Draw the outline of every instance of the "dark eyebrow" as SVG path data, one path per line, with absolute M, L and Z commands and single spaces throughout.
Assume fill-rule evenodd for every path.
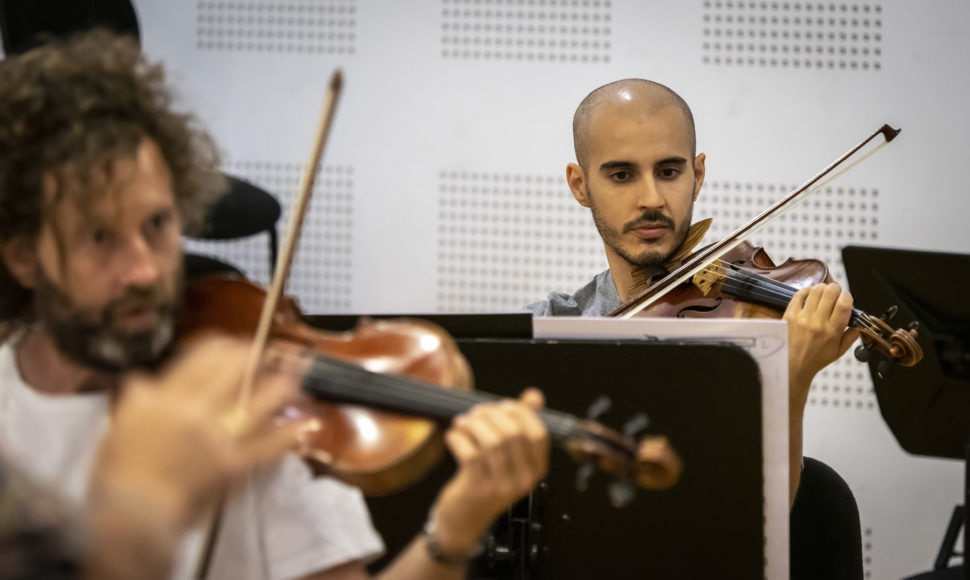
M 599 167 L 600 171 L 606 171 L 618 169 L 633 169 L 639 166 L 637 163 L 631 161 L 615 160 L 602 163 Z M 686 158 L 676 156 L 663 159 L 655 163 L 655 166 L 667 166 L 672 165 L 681 166 L 685 166 L 688 162 Z
M 687 165 L 687 159 L 680 157 L 671 157 L 659 161 L 655 164 L 656 166 L 669 165 Z
M 615 160 L 613 161 L 608 161 L 601 164 L 599 168 L 601 171 L 605 171 L 615 169 L 631 169 L 636 167 L 638 165 L 636 163 L 629 161 L 625 161 Z

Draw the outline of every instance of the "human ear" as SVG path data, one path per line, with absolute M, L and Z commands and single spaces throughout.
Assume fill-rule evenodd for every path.
M 3 260 L 3 264 L 20 285 L 26 288 L 33 288 L 36 283 L 36 276 L 37 252 L 32 242 L 26 238 L 21 236 L 7 241 L 0 245 L 0 256 Z
M 575 163 L 568 163 L 566 170 L 566 179 L 572 193 L 577 202 L 584 207 L 590 207 L 588 196 L 588 189 L 583 168 Z
M 706 156 L 703 152 L 697 155 L 694 161 L 694 172 L 695 182 L 693 198 L 696 202 L 698 196 L 705 176 L 706 170 L 705 166 Z

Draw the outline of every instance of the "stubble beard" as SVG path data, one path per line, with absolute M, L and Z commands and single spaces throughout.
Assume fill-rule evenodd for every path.
M 683 243 L 687 236 L 692 219 L 693 201 L 684 220 L 679 224 L 674 224 L 670 218 L 658 211 L 646 212 L 634 222 L 660 222 L 673 226 L 673 230 L 675 242 L 668 251 L 645 249 L 635 255 L 624 248 L 622 238 L 624 231 L 619 231 L 608 223 L 598 210 L 594 200 L 594 196 L 587 186 L 587 194 L 594 223 L 606 246 L 610 248 L 619 256 L 634 268 L 651 268 L 664 265 Z
M 134 369 L 154 368 L 168 349 L 174 336 L 175 322 L 181 306 L 179 298 L 182 294 L 183 274 L 178 272 L 174 297 L 166 297 L 164 291 L 157 287 L 133 287 L 128 289 L 123 296 L 109 303 L 96 314 L 84 311 L 76 306 L 68 295 L 41 271 L 33 294 L 37 320 L 46 328 L 59 351 L 74 362 L 101 372 L 116 373 Z M 153 308 L 157 316 L 156 322 L 151 328 L 134 332 L 122 331 L 115 326 L 118 310 L 134 306 Z

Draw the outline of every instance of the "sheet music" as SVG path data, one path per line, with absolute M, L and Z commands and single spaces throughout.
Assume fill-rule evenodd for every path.
M 788 371 L 787 324 L 780 320 L 750 319 L 693 319 L 647 318 L 620 319 L 606 318 L 536 317 L 533 322 L 534 338 L 539 339 L 627 339 L 697 341 L 707 342 L 712 340 L 735 343 L 748 351 L 759 367 L 762 379 L 762 419 L 765 520 L 765 578 L 789 578 L 789 488 Z

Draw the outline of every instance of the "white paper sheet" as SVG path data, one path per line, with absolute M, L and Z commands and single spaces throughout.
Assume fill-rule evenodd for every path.
M 765 522 L 765 579 L 789 578 L 789 462 L 787 324 L 780 320 L 740 319 L 703 319 L 637 318 L 624 320 L 604 318 L 536 317 L 533 322 L 534 337 L 538 339 L 639 339 L 716 340 L 734 343 L 746 349 L 759 366 L 762 378 L 762 407 Z

